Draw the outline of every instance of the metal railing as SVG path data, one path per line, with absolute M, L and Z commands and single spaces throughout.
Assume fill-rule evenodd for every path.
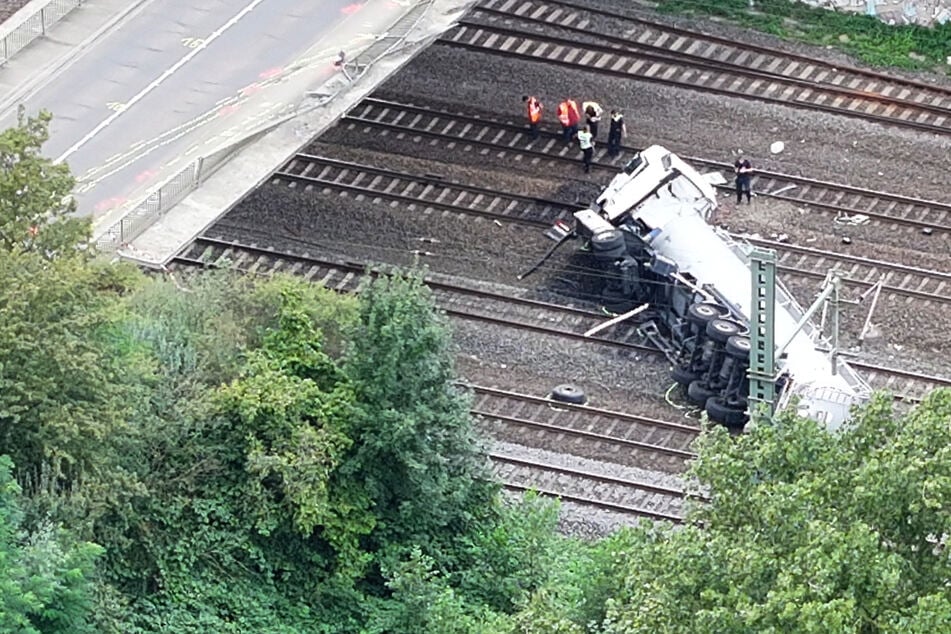
M 20 13 L 29 9 L 29 5 L 0 25 L 0 66 L 2 66 L 15 55 L 39 37 L 45 36 L 50 28 L 75 9 L 83 5 L 83 0 L 48 0 L 33 8 L 34 13 L 25 13 L 21 17 Z
M 95 239 L 97 249 L 106 252 L 114 252 L 140 235 L 172 208 L 200 186 L 202 182 L 219 168 L 236 153 L 262 136 L 281 123 L 283 119 L 268 125 L 261 129 L 207 155 L 198 158 L 180 171 L 156 187 L 135 207 Z
M 143 201 L 95 238 L 96 247 L 103 252 L 115 252 L 136 238 L 192 192 L 209 176 L 234 155 L 247 146 L 285 122 L 324 105 L 333 99 L 337 93 L 329 94 L 312 94 L 316 99 L 305 107 L 296 106 L 288 113 L 281 115 L 238 140 L 194 161 L 182 170 L 153 189 Z M 390 29 L 386 35 L 380 38 L 351 60 L 340 60 L 341 70 L 350 83 L 355 82 L 366 73 L 373 64 L 396 51 L 403 45 L 406 38 L 425 15 L 433 0 L 423 0 L 402 16 Z

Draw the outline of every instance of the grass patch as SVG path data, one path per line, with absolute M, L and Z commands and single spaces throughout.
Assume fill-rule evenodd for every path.
M 784 38 L 839 48 L 873 66 L 936 70 L 946 73 L 951 72 L 951 67 L 945 62 L 951 54 L 951 22 L 929 28 L 915 25 L 890 26 L 871 16 L 819 9 L 791 0 L 756 0 L 752 9 L 748 0 L 658 0 L 658 10 L 665 13 L 711 16 Z

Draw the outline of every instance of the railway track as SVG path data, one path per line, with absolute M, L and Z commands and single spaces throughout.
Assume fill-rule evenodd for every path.
M 696 456 L 688 448 L 700 431 L 697 427 L 662 421 L 641 416 L 580 405 L 555 402 L 549 399 L 481 386 L 469 385 L 475 395 L 471 412 L 485 421 L 488 432 L 497 439 L 535 448 L 556 451 L 611 464 L 650 469 L 672 474 L 682 474 L 686 461 Z M 685 493 L 682 487 L 643 478 L 633 480 L 590 470 L 583 470 L 493 453 L 491 457 L 497 474 L 508 488 L 520 490 L 532 489 L 561 499 L 630 515 L 678 522 L 682 519 Z
M 467 184 L 447 181 L 435 176 L 424 176 L 300 153 L 274 175 L 274 179 L 313 190 L 364 197 L 374 200 L 399 202 L 423 214 L 452 212 L 462 215 L 475 215 L 489 219 L 524 224 L 544 230 L 557 220 L 568 220 L 579 205 L 556 200 L 525 196 Z M 832 266 L 840 268 L 845 284 L 865 289 L 882 279 L 884 297 L 902 297 L 923 302 L 951 303 L 951 274 L 872 259 L 760 239 L 750 239 L 751 243 L 775 249 L 779 257 L 779 265 L 784 274 L 821 281 Z
M 680 490 L 588 471 L 521 459 L 492 452 L 493 471 L 507 489 L 522 492 L 532 490 L 546 496 L 582 505 L 638 518 L 644 517 L 680 523 L 684 520 L 684 492 Z
M 577 341 L 583 341 L 637 353 L 653 353 L 657 350 L 648 344 L 633 325 L 622 324 L 607 335 L 583 336 L 585 331 L 603 322 L 607 318 L 601 312 L 457 285 L 428 280 L 427 284 L 433 292 L 437 304 L 449 316 L 525 330 Z M 177 266 L 234 268 L 243 272 L 256 274 L 289 273 L 302 276 L 329 289 L 342 292 L 355 292 L 366 272 L 366 265 L 338 262 L 308 255 L 299 255 L 202 236 L 171 262 Z
M 887 391 L 900 396 L 899 400 L 913 403 L 921 400 L 916 395 L 923 395 L 938 387 L 951 387 L 951 379 L 888 367 L 876 364 L 854 360 L 850 360 L 849 364 L 863 373 L 863 377 L 876 389 Z M 909 395 L 902 398 L 901 395 Z
M 631 25 L 621 33 L 623 38 L 656 48 L 660 47 L 691 57 L 716 61 L 729 66 L 754 69 L 774 75 L 824 84 L 860 89 L 865 94 L 894 98 L 898 97 L 918 103 L 942 106 L 945 110 L 951 110 L 951 89 L 926 82 L 899 77 L 870 69 L 839 63 L 832 65 L 827 60 L 736 40 L 673 26 L 653 19 L 594 8 L 567 0 L 547 0 L 540 3 L 519 2 L 506 9 L 501 2 L 484 2 L 481 8 L 524 15 L 528 13 L 535 19 L 556 20 L 567 11 L 580 11 L 614 21 L 619 19 Z
M 831 252 L 813 248 L 746 236 L 739 236 L 752 244 L 772 249 L 777 252 L 779 268 L 785 276 L 790 275 L 817 280 L 825 279 L 825 271 L 834 267 L 838 269 L 845 284 L 865 290 L 882 281 L 882 298 L 903 298 L 907 302 L 918 300 L 928 303 L 951 303 L 951 273 L 919 268 L 876 259 Z
M 888 83 L 883 75 L 873 76 L 853 68 L 843 70 L 826 63 L 759 47 L 754 51 L 746 45 L 641 20 L 603 10 L 595 10 L 572 3 L 540 0 L 485 0 L 439 40 L 443 44 L 529 61 L 542 62 L 612 76 L 661 83 L 705 92 L 821 111 L 939 134 L 951 133 L 951 95 L 941 88 L 897 80 Z
M 604 316 L 600 312 L 449 284 L 428 282 L 436 297 L 438 305 L 451 317 L 472 320 L 615 348 L 637 354 L 661 355 L 659 351 L 640 336 L 635 327 L 623 324 L 610 330 L 609 334 L 587 337 L 583 334 L 588 328 L 603 322 Z M 196 239 L 193 244 L 171 262 L 173 267 L 209 267 L 232 268 L 248 273 L 261 274 L 284 272 L 299 275 L 333 290 L 353 292 L 357 287 L 367 268 L 361 264 L 334 262 L 311 256 L 294 254 L 202 236 Z M 886 389 L 902 400 L 913 402 L 936 387 L 951 387 L 951 379 L 896 369 L 858 361 L 849 361 L 855 368 L 868 374 L 869 384 L 876 389 Z
M 355 134 L 367 133 L 390 136 L 412 142 L 438 143 L 454 151 L 536 166 L 542 169 L 547 167 L 563 169 L 566 164 L 578 165 L 578 154 L 574 145 L 564 145 L 559 134 L 552 131 L 533 142 L 523 124 L 370 97 L 357 104 L 337 125 Z M 862 215 L 872 224 L 890 227 L 900 231 L 921 231 L 933 234 L 932 239 L 947 241 L 951 231 L 951 204 L 843 185 L 782 173 L 757 170 L 751 179 L 753 190 L 759 195 L 800 205 L 835 218 Z M 702 173 L 732 174 L 732 164 L 698 157 L 680 156 Z M 604 151 L 597 149 L 592 169 L 615 174 L 621 165 L 620 159 L 608 157 Z M 640 148 L 622 146 L 622 156 L 636 153 Z
M 474 398 L 472 411 L 490 423 L 493 435 L 508 442 L 545 449 L 553 449 L 556 445 L 564 448 L 566 440 L 570 440 L 573 455 L 635 467 L 644 467 L 668 473 L 681 473 L 685 461 L 696 457 L 689 447 L 700 431 L 698 426 L 660 420 L 639 415 L 565 403 L 553 403 L 550 399 L 532 396 L 487 387 L 473 386 Z

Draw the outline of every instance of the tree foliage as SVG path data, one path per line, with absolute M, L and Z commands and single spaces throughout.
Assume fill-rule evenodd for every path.
M 0 132 L 0 251 L 32 251 L 48 258 L 83 252 L 90 236 L 90 223 L 88 219 L 75 217 L 76 204 L 71 194 L 75 182 L 66 164 L 55 164 L 41 153 L 42 145 L 48 140 L 51 115 L 44 111 L 33 117 L 27 117 L 21 106 L 16 127 Z
M 484 460 L 480 456 L 468 411 L 468 397 L 454 382 L 450 333 L 444 317 L 437 315 L 431 295 L 419 276 L 383 276 L 368 284 L 361 292 L 361 310 L 345 363 L 346 372 L 353 382 L 356 402 L 350 431 L 356 444 L 342 469 L 360 482 L 369 495 L 380 520 L 380 539 L 419 544 L 438 541 L 441 537 L 464 529 L 471 513 L 492 496 L 492 489 L 482 480 Z
M 136 371 L 136 363 L 115 330 L 122 295 L 129 290 L 121 269 L 94 264 L 78 265 L 68 258 L 49 262 L 37 253 L 12 254 L 0 251 L 0 390 L 0 444 L 22 471 L 35 483 L 52 478 L 54 487 L 66 490 L 104 467 L 104 450 L 124 425 L 131 395 L 130 374 Z
M 710 489 L 711 503 L 698 507 L 684 530 L 641 529 L 625 554 L 630 562 L 622 589 L 610 601 L 605 632 L 889 632 L 924 631 L 938 623 L 951 624 L 951 605 L 946 587 L 951 572 L 946 543 L 951 527 L 951 390 L 938 390 L 904 419 L 895 418 L 888 397 L 879 396 L 857 416 L 853 427 L 837 435 L 827 434 L 817 423 L 785 414 L 773 425 L 759 426 L 753 433 L 734 439 L 718 428 L 703 436 L 693 474 Z
M 78 633 L 94 631 L 86 617 L 91 604 L 93 589 L 91 579 L 95 559 L 104 552 L 99 546 L 89 543 L 73 542 L 67 532 L 46 521 L 30 531 L 24 529 L 24 515 L 21 509 L 20 490 L 12 475 L 13 465 L 8 456 L 0 456 L 0 631 L 26 634 L 53 633 Z

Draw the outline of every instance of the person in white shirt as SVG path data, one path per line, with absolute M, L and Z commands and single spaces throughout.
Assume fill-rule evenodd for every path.
M 594 144 L 593 136 L 589 129 L 589 125 L 585 127 L 577 133 L 580 148 L 583 154 L 583 163 L 585 173 L 589 173 L 593 154 Z

